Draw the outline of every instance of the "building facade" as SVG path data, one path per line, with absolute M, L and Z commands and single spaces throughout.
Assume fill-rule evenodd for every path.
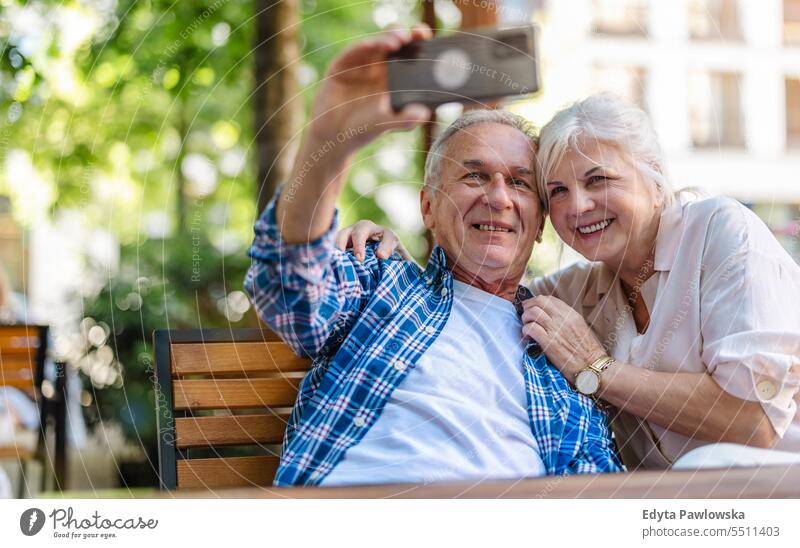
M 712 194 L 724 194 L 737 198 L 759 214 L 796 259 L 800 259 L 800 0 L 551 0 L 543 3 L 535 16 L 541 27 L 540 57 L 544 86 L 538 99 L 517 104 L 512 108 L 541 124 L 559 108 L 596 91 L 610 90 L 637 102 L 651 115 L 668 160 L 669 175 L 676 187 L 697 186 Z

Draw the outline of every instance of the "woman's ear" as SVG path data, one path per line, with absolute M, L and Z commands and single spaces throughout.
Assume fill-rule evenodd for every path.
M 542 218 L 535 241 L 540 244 L 543 240 L 543 232 L 546 220 L 546 216 L 542 216 Z
M 659 182 L 654 182 L 656 188 L 656 192 L 655 209 L 659 210 L 662 209 L 667 201 L 666 196 L 666 191 L 662 184 L 657 183 Z

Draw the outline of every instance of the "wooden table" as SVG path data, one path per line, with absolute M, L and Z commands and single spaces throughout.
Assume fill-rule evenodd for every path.
M 699 499 L 718 498 L 800 498 L 800 465 L 691 471 L 654 471 L 597 475 L 585 475 L 565 477 L 545 477 L 536 479 L 418 485 L 413 484 L 325 488 L 311 488 L 307 487 L 285 488 L 258 487 L 208 490 L 190 490 L 166 492 L 161 496 L 171 498 L 350 498 L 610 498 L 695 498 Z

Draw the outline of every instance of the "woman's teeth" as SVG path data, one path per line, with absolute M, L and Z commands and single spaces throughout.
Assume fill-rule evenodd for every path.
M 588 235 L 599 231 L 605 228 L 610 225 L 613 219 L 607 219 L 600 222 L 589 226 L 583 227 L 579 227 L 578 231 L 582 234 Z
M 510 232 L 510 229 L 495 226 L 482 224 L 476 225 L 476 226 L 479 230 L 486 231 L 491 231 Z

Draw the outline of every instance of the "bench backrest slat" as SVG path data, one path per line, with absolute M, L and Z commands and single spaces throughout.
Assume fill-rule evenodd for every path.
M 177 448 L 182 449 L 197 447 L 260 444 L 282 444 L 289 413 L 285 412 L 272 415 L 265 414 L 177 418 L 175 422 Z
M 295 402 L 300 381 L 311 365 L 311 360 L 298 356 L 272 333 L 262 329 L 198 330 L 157 330 L 154 334 L 157 376 L 156 399 L 159 438 L 160 484 L 164 489 L 213 488 L 272 484 L 279 460 L 274 448 L 282 443 L 291 407 Z M 225 447 L 222 456 L 209 458 L 206 450 L 202 458 L 191 457 L 193 452 Z M 254 456 L 226 456 L 229 450 L 260 453 Z
M 47 327 L 34 325 L 6 325 L 0 327 L 0 386 L 15 387 L 25 392 L 33 398 L 37 400 L 37 391 L 41 385 L 44 375 L 44 364 L 46 348 Z
M 240 457 L 189 459 L 179 460 L 177 470 L 179 488 L 203 488 L 207 489 L 243 486 L 259 486 L 271 484 L 278 466 L 279 458 L 275 456 L 260 456 L 256 457 Z

